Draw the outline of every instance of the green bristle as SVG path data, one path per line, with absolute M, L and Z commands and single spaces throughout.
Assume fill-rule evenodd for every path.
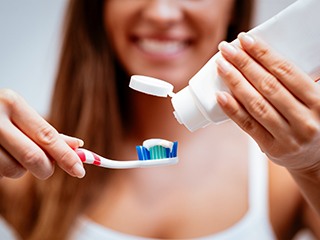
M 160 159 L 168 157 L 166 155 L 166 148 L 162 146 L 157 145 L 159 146 L 154 146 L 149 149 L 150 155 L 150 159 Z

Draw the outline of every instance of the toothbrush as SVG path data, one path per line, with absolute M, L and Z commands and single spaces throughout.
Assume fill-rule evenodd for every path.
M 79 148 L 75 150 L 78 155 L 83 163 L 96 165 L 100 167 L 116 169 L 126 169 L 133 168 L 150 167 L 157 166 L 172 165 L 178 163 L 177 150 L 178 143 L 165 140 L 161 139 L 150 139 L 145 141 L 144 141 L 142 146 L 136 146 L 136 150 L 138 155 L 139 160 L 131 160 L 121 161 L 108 159 L 100 156 L 99 155 L 88 150 L 87 149 Z

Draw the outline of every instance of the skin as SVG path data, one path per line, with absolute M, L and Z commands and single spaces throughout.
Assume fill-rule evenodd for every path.
M 77 177 L 83 177 L 85 173 L 82 163 L 72 149 L 83 145 L 82 140 L 60 134 L 27 104 L 19 95 L 9 89 L 0 90 L 0 134 L 0 177 L 5 177 L 16 178 L 21 177 L 28 169 L 36 178 L 45 179 L 51 176 L 54 170 L 54 162 L 71 175 Z
M 217 98 L 221 106 L 234 122 L 230 121 L 221 125 L 213 126 L 190 133 L 172 117 L 172 107 L 170 101 L 134 92 L 131 101 L 136 115 L 132 116 L 135 132 L 128 133 L 118 157 L 132 160 L 136 155 L 133 146 L 153 137 L 178 140 L 180 163 L 175 166 L 149 169 L 117 170 L 105 188 L 101 189 L 101 195 L 86 213 L 92 220 L 104 226 L 129 234 L 160 238 L 192 238 L 217 233 L 231 227 L 243 218 L 249 209 L 248 196 L 248 137 L 246 132 L 253 137 L 271 160 L 285 167 L 269 162 L 269 213 L 273 230 L 279 239 L 289 239 L 303 225 L 308 226 L 320 237 L 316 226 L 320 224 L 319 220 L 301 195 L 292 175 L 311 203 L 316 203 L 318 198 L 316 188 L 319 184 L 318 179 L 313 177 L 320 171 L 317 157 L 319 114 L 317 107 L 319 88 L 295 67 L 291 67 L 289 72 L 278 70 L 289 63 L 271 51 L 260 41 L 255 39 L 251 45 L 242 35 L 240 39 L 242 49 L 236 45 L 237 52 L 230 55 L 230 44 L 224 43 L 219 46 L 223 56 L 217 63 L 220 75 L 234 94 L 219 93 Z M 216 52 L 218 44 L 225 36 L 233 1 L 203 0 L 199 1 L 191 0 L 108 0 L 105 5 L 105 27 L 110 34 L 116 52 L 129 74 L 143 74 L 167 80 L 179 88 L 186 86 L 188 79 Z M 60 135 L 15 94 L 7 90 L 1 92 L 0 142 L 1 162 L 0 171 L 3 176 L 18 177 L 27 169 L 38 178 L 48 178 L 53 172 L 52 159 L 73 176 L 82 177 L 84 173 L 81 168 L 74 172 L 72 167 L 80 161 L 71 149 L 83 144 L 77 139 Z M 271 79 L 260 92 L 248 85 L 256 79 Z M 15 127 L 21 130 L 16 138 L 18 143 L 13 146 L 11 130 Z M 261 109 L 256 103 L 259 98 L 264 104 L 273 103 Z M 30 162 L 30 157 L 35 155 L 39 161 Z M 170 50 L 159 42 L 172 44 Z M 278 86 L 280 91 L 272 91 L 271 86 Z M 5 175 L 5 168 L 15 169 Z M 288 84 L 285 89 L 279 82 Z M 293 84 L 303 80 L 303 85 Z M 301 220 L 299 225 L 293 224 L 297 220 Z M 307 160 L 301 161 L 301 156 L 305 156 Z M 147 108 L 149 117 L 144 117 Z M 300 109 L 305 113 L 298 116 Z M 140 44 L 138 40 L 149 41 Z M 303 147 L 299 148 L 297 143 L 302 143 Z M 158 47 L 153 48 L 150 41 Z M 27 117 L 28 125 L 23 122 Z
M 145 139 L 157 136 L 169 139 L 179 139 L 179 155 L 182 160 L 178 166 L 148 170 L 118 171 L 114 180 L 106 187 L 105 192 L 88 212 L 89 217 L 104 226 L 126 233 L 148 237 L 171 238 L 191 238 L 216 233 L 235 225 L 249 210 L 247 178 L 248 138 L 230 122 L 223 125 L 209 127 L 191 134 L 172 117 L 172 108 L 170 102 L 137 93 L 131 98 L 136 115 L 132 117 L 138 130 L 128 137 L 128 143 L 123 150 L 125 158 L 134 156 L 132 149 L 133 142 L 138 138 L 140 142 Z M 215 52 L 214 43 L 219 43 L 224 37 L 229 20 L 233 1 L 196 1 L 124 1 L 108 0 L 105 6 L 105 24 L 120 60 L 126 68 L 129 74 L 142 74 L 164 79 L 179 87 L 186 87 L 186 82 L 201 65 Z M 270 168 L 270 217 L 274 231 L 280 239 L 290 239 L 298 227 L 293 224 L 300 216 L 304 202 L 295 183 L 285 169 L 271 163 Z M 173 53 L 160 46 L 158 42 L 173 41 L 189 42 L 184 47 Z M 224 105 L 222 94 L 218 98 L 226 112 L 233 110 L 228 100 Z M 157 41 L 158 46 L 154 49 L 142 41 Z M 265 138 L 266 132 L 262 132 L 256 138 L 259 144 Z M 279 150 L 290 152 L 284 145 L 286 140 L 282 140 Z M 315 222 L 317 217 L 309 215 L 306 221 Z M 261 148 L 271 155 L 271 149 Z M 225 206 L 219 210 L 211 206 Z M 144 228 L 150 222 L 154 224 L 149 228 Z M 237 117 L 232 117 L 237 123 L 241 126 Z M 273 61 L 277 61 L 276 56 L 271 56 Z M 148 119 L 144 116 L 148 108 Z M 285 198 L 283 189 L 287 189 Z M 220 70 L 221 77 L 225 77 Z M 231 147 L 233 151 L 227 151 Z M 290 199 L 289 205 L 286 199 Z
M 219 73 L 225 80 L 234 97 L 226 93 L 221 93 L 218 98 L 225 111 L 241 128 L 252 136 L 271 160 L 276 163 L 286 167 L 314 204 L 315 209 L 320 209 L 318 185 L 320 180 L 319 175 L 320 166 L 319 161 L 319 151 L 317 147 L 319 143 L 320 131 L 319 125 L 320 121 L 319 101 L 320 87 L 306 74 L 271 50 L 262 41 L 242 32 L 239 36 L 241 47 L 223 42 L 219 45 L 224 58 L 218 60 Z
M 160 0 L 152 1 L 141 0 L 137 1 L 123 0 L 125 1 L 111 0 L 107 0 L 105 6 L 105 23 L 108 33 L 110 33 L 115 50 L 124 66 L 130 74 L 143 74 L 166 80 L 179 88 L 184 87 L 187 81 L 217 50 L 218 43 L 224 39 L 231 15 L 233 0 L 220 1 L 218 0 L 205 0 L 197 1 L 193 0 L 181 1 Z

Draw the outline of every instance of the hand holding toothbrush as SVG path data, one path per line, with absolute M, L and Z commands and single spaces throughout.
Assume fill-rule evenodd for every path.
M 76 138 L 71 137 L 59 134 L 56 130 L 27 104 L 24 99 L 12 90 L 2 89 L 0 92 L 0 177 L 4 177 L 17 178 L 21 176 L 28 170 L 36 177 L 40 179 L 45 179 L 49 177 L 53 174 L 55 162 L 65 171 L 72 176 L 82 178 L 85 174 L 83 164 L 73 149 L 82 146 L 82 141 Z
M 83 141 L 77 138 L 72 137 L 60 134 L 28 105 L 21 96 L 10 90 L 0 90 L 0 177 L 4 177 L 17 178 L 21 176 L 28 170 L 35 176 L 41 179 L 45 179 L 49 177 L 53 174 L 55 162 L 64 170 L 72 176 L 81 178 L 86 174 L 82 163 L 93 164 L 101 167 L 114 168 L 130 168 L 160 166 L 175 164 L 178 162 L 177 151 L 177 142 L 172 142 L 160 139 L 150 139 L 145 141 L 143 146 L 137 146 L 138 160 L 119 161 L 115 160 L 107 159 L 85 149 L 78 148 L 83 146 Z

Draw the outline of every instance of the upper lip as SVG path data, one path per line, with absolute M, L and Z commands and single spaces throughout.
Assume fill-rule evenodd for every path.
M 142 39 L 152 39 L 160 41 L 181 41 L 188 42 L 192 41 L 192 37 L 185 34 L 175 33 L 150 33 L 146 34 L 142 33 L 135 33 L 130 35 L 133 40 Z

